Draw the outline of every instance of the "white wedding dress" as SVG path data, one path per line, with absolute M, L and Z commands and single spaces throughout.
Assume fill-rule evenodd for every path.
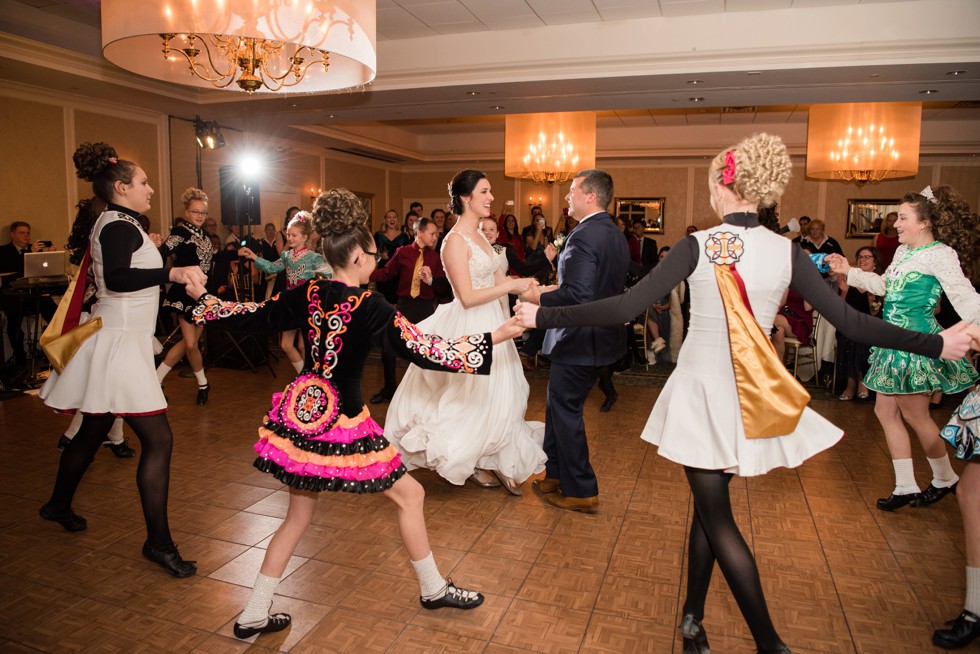
M 385 436 L 403 455 L 402 459 L 408 469 L 430 468 L 453 484 L 462 485 L 476 468 L 497 471 L 519 483 L 543 469 L 547 457 L 542 449 L 544 423 L 524 421 L 529 389 L 514 342 L 510 340 L 494 346 L 490 376 L 444 374 L 410 366 L 392 399 L 385 422 Z M 449 338 L 493 330 L 510 316 L 505 297 L 466 310 L 457 299 L 439 306 L 434 314 L 418 324 L 423 332 Z M 487 254 L 488 242 L 478 244 L 458 232 L 452 231 L 446 236 L 465 239 L 470 251 L 469 270 L 472 289 L 488 288 L 494 286 L 494 273 L 499 264 L 498 255 Z

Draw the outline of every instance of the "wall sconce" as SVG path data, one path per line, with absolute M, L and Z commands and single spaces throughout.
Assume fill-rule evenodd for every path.
M 311 186 L 309 189 L 309 203 L 311 207 L 319 195 L 322 191 L 322 189 L 313 187 Z
M 544 200 L 543 196 L 529 196 L 528 203 L 528 207 L 541 206 Z

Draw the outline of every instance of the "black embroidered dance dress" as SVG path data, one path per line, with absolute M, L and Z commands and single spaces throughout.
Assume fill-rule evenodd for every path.
M 361 377 L 370 346 L 375 344 L 426 369 L 486 375 L 490 372 L 493 348 L 490 333 L 476 334 L 449 340 L 425 334 L 394 309 L 380 294 L 348 286 L 340 281 L 315 280 L 259 304 L 223 302 L 210 295 L 202 296 L 192 313 L 195 323 L 218 321 L 218 327 L 246 331 L 281 331 L 300 328 L 307 342 L 304 371 L 280 393 L 273 394 L 272 405 L 259 432 L 260 440 L 253 446 L 259 456 L 253 465 L 294 488 L 313 491 L 378 492 L 386 490 L 406 472 L 400 455 L 384 437 L 382 428 L 372 419 L 361 395 Z
M 201 229 L 188 222 L 184 221 L 176 226 L 160 248 L 160 253 L 164 260 L 173 254 L 175 267 L 199 266 L 206 275 L 210 273 L 214 251 L 208 238 Z M 184 285 L 175 283 L 170 286 L 163 303 L 163 307 L 168 307 L 179 313 L 187 314 L 195 303 L 186 293 Z

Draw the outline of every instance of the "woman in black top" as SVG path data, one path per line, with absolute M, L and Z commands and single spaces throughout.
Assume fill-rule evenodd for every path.
M 87 520 L 71 511 L 72 500 L 82 478 L 116 416 L 123 417 L 142 445 L 136 479 L 148 535 L 142 553 L 177 577 L 189 577 L 197 572 L 193 561 L 183 561 L 171 537 L 167 513 L 170 461 L 174 439 L 166 414 L 167 404 L 153 371 L 152 335 L 155 325 L 160 285 L 167 282 L 203 284 L 207 279 L 199 266 L 164 268 L 158 251 L 159 235 L 146 235 L 136 217 L 149 210 L 153 192 L 145 172 L 135 163 L 119 159 L 114 149 L 103 143 L 83 143 L 73 157 L 79 177 L 92 182 L 94 194 L 107 206 L 100 216 L 79 212 L 68 243 L 74 251 L 90 249 L 98 300 L 92 310 L 93 320 L 102 318 L 103 328 L 83 342 L 61 373 L 52 373 L 38 395 L 55 410 L 78 410 L 85 415 L 77 435 L 63 450 L 51 499 L 39 510 L 42 518 L 60 523 L 68 532 L 87 529 Z
M 850 339 L 842 333 L 838 333 L 836 358 L 837 382 L 838 386 L 832 391 L 839 394 L 838 399 L 842 401 L 852 400 L 855 396 L 859 399 L 868 399 L 869 391 L 862 381 L 869 368 L 868 358 L 870 353 L 869 347 Z M 856 288 L 847 285 L 845 276 L 839 276 L 839 290 L 845 302 L 859 312 L 875 316 L 880 316 L 882 305 L 882 298 Z M 880 257 L 876 248 L 868 246 L 857 249 L 856 254 L 856 265 L 863 270 L 880 274 L 882 270 Z

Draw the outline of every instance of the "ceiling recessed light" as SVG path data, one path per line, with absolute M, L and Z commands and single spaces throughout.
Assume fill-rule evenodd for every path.
M 493 105 L 491 108 L 495 110 L 499 110 L 504 109 L 504 106 L 500 105 Z
M 752 76 L 757 76 L 762 74 L 762 72 L 760 71 L 749 71 L 748 70 L 747 75 Z
M 698 102 L 702 102 L 706 99 L 703 97 L 690 97 L 689 100 L 691 102 L 700 103 Z
M 939 92 L 938 90 L 934 89 L 927 89 L 925 90 L 919 91 L 919 94 L 931 95 L 932 94 L 938 94 Z
M 881 76 L 878 74 L 872 74 L 868 77 L 873 78 L 878 78 Z
M 695 79 L 691 80 L 688 80 L 686 83 L 689 85 L 695 85 L 704 84 L 703 80 Z
M 327 117 L 331 119 L 336 117 L 335 116 L 334 114 L 329 114 Z
M 473 97 L 480 95 L 480 92 L 472 91 L 468 91 L 467 90 L 466 95 Z
M 293 108 L 299 107 L 297 103 L 292 103 L 290 106 Z
M 964 70 L 954 70 L 946 73 L 946 75 L 953 76 L 957 76 L 964 75 L 968 72 Z

